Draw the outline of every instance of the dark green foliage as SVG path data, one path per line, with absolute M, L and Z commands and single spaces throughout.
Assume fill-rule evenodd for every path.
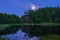
M 45 8 L 41 8 L 37 10 L 33 11 L 34 10 L 30 10 L 26 12 L 25 11 L 25 15 L 21 17 L 22 24 L 23 23 L 44 23 L 49 22 L 60 23 L 60 8 L 58 7 L 48 7 L 50 8 L 47 7 Z
M 46 7 L 44 8 L 38 8 L 40 9 L 34 11 L 32 10 L 27 10 L 29 11 L 25 12 L 25 16 L 24 14 L 23 16 L 19 18 L 19 17 L 13 14 L 13 15 L 6 14 L 2 13 L 4 14 L 0 13 L 0 24 L 5 23 L 47 23 L 45 22 L 54 23 L 60 23 L 60 8 L 58 7 Z
M 4 24 L 13 23 L 19 23 L 19 17 L 13 14 L 12 15 L 1 13 L 0 14 L 0 24 Z

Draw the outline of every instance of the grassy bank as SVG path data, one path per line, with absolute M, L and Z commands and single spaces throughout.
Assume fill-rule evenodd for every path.
M 50 35 L 52 34 L 48 35 L 38 37 L 41 38 L 38 40 L 60 40 L 60 35 Z
M 18 23 L 20 24 L 15 23 L 13 24 L 0 24 L 0 29 L 7 27 L 10 27 L 12 25 L 37 25 L 48 26 L 52 26 L 57 25 L 55 26 L 60 26 L 60 23 L 36 23 L 38 24 L 30 23 Z

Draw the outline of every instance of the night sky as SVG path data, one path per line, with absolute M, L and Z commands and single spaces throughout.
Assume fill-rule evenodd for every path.
M 19 15 L 17 16 L 21 16 L 25 13 L 23 12 L 26 11 L 30 9 L 31 9 L 32 5 L 33 5 L 37 8 L 35 9 L 48 6 L 49 7 L 53 7 L 60 6 L 60 0 L 0 0 L 0 12 L 12 14 Z

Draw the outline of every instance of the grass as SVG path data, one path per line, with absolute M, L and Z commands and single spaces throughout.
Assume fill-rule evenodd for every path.
M 10 24 L 0 24 L 0 31 L 7 27 L 10 27 Z
M 38 40 L 60 40 L 60 35 L 47 35 L 43 36 L 40 36 L 40 39 Z
M 6 27 L 10 27 L 11 25 L 36 25 L 34 23 L 15 23 L 13 24 L 0 24 L 0 30 L 2 30 Z M 60 26 L 60 23 L 40 23 L 36 24 L 37 25 L 48 26 L 54 26 L 55 25 Z

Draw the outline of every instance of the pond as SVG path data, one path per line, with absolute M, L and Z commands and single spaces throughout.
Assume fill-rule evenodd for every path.
M 20 28 L 15 34 L 9 34 L 1 36 L 1 38 L 4 38 L 4 40 L 39 40 L 39 37 L 33 36 L 35 37 L 29 37 L 27 33 L 23 32 Z

